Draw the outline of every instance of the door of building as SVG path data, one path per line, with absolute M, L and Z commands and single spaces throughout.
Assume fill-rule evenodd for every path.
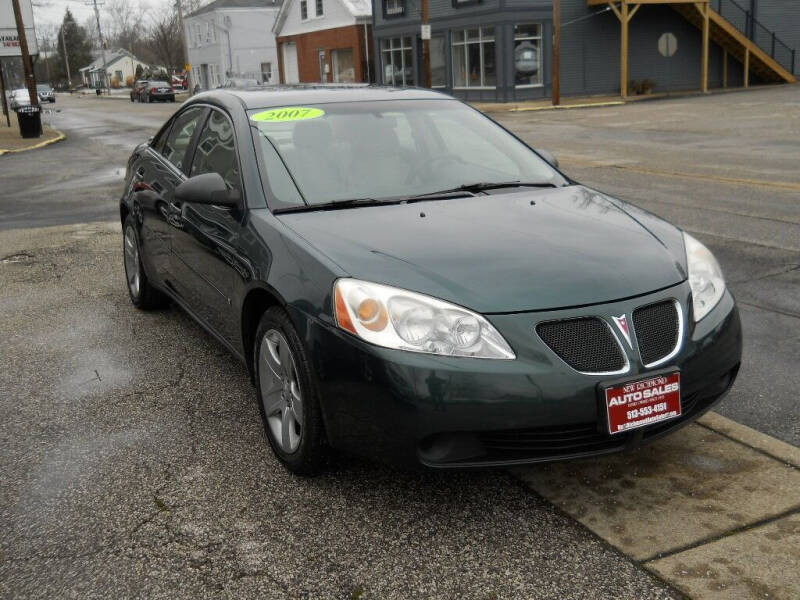
M 299 83 L 297 52 L 296 44 L 293 42 L 283 43 L 282 47 L 284 74 L 284 83 L 290 84 L 293 83 Z

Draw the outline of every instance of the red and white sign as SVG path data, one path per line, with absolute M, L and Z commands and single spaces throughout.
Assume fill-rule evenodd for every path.
M 615 434 L 674 418 L 681 415 L 680 383 L 680 373 L 676 372 L 605 388 L 605 400 L 610 434 Z
M 13 9 L 11 1 L 0 1 L 0 56 L 20 56 L 21 52 Z M 31 0 L 20 0 L 20 7 L 28 45 L 28 50 L 31 55 L 38 55 L 38 49 Z

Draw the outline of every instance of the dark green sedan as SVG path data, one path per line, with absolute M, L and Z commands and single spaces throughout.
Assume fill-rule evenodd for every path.
M 203 93 L 186 102 L 150 142 L 137 147 L 129 161 L 120 210 L 128 291 L 134 306 L 147 310 L 173 301 L 249 367 L 270 446 L 286 467 L 299 474 L 317 471 L 331 448 L 394 462 L 440 468 L 510 465 L 605 454 L 639 446 L 675 430 L 710 409 L 731 388 L 740 365 L 742 340 L 738 311 L 713 254 L 696 239 L 654 215 L 578 183 L 561 173 L 553 156 L 533 149 L 478 111 L 448 96 L 426 90 L 317 86 Z

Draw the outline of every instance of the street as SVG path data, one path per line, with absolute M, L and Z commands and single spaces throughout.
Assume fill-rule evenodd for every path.
M 149 105 L 60 95 L 52 126 L 67 133 L 67 140 L 38 151 L 0 157 L 0 335 L 5 342 L 0 371 L 0 597 L 93 597 L 522 598 L 679 598 L 692 586 L 670 585 L 672 568 L 658 566 L 658 560 L 758 523 L 791 523 L 777 541 L 797 551 L 798 469 L 767 450 L 742 459 L 727 454 L 724 437 L 698 424 L 633 456 L 517 471 L 405 472 L 339 455 L 322 476 L 307 480 L 288 474 L 270 454 L 246 370 L 197 324 L 176 308 L 144 313 L 131 308 L 123 274 L 118 202 L 127 159 L 133 147 L 153 135 L 180 104 Z M 740 309 L 745 335 L 742 369 L 730 395 L 714 410 L 725 417 L 792 446 L 800 446 L 800 418 L 796 398 L 800 375 L 794 363 L 800 354 L 800 88 L 788 86 L 712 96 L 676 98 L 603 108 L 492 114 L 495 119 L 533 146 L 554 152 L 567 176 L 660 215 L 695 235 L 716 254 Z M 615 508 L 604 513 L 608 527 L 583 518 L 609 489 L 637 487 L 688 503 L 681 485 L 698 480 L 696 498 L 709 499 L 701 479 L 713 480 L 724 523 L 709 513 L 701 532 L 657 518 L 652 527 L 663 547 L 638 532 L 614 533 Z M 753 593 L 789 598 L 799 589 L 757 581 Z M 679 462 L 683 471 L 673 480 L 665 472 Z M 750 493 L 753 507 L 736 507 Z

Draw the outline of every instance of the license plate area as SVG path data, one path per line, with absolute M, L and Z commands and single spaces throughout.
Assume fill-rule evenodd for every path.
M 681 416 L 680 371 L 671 371 L 636 380 L 612 384 L 601 388 L 601 396 L 605 405 L 609 433 L 614 435 Z

